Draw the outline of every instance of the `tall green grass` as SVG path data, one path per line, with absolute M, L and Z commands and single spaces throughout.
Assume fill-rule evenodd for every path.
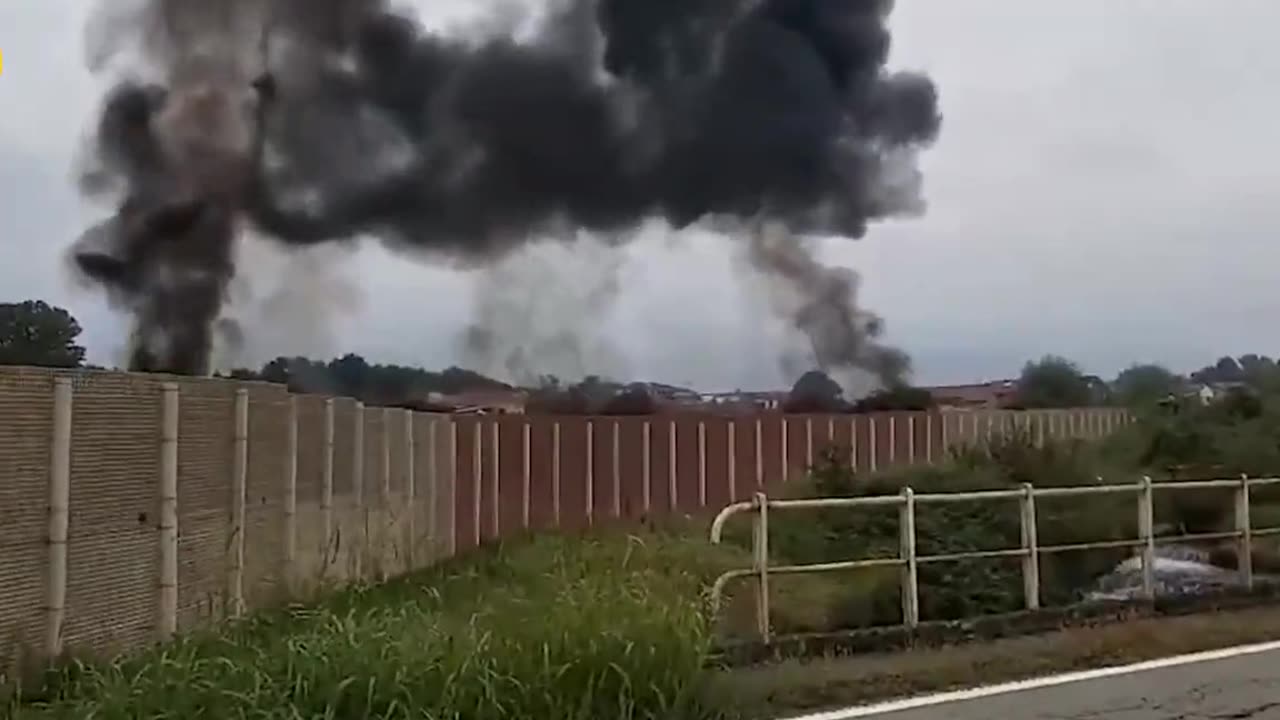
M 545 537 L 502 546 L 424 574 L 339 594 L 317 606 L 268 613 L 115 663 L 73 665 L 55 674 L 41 695 L 29 694 L 11 710 L 21 719 L 159 720 L 192 718 L 450 720 L 629 720 L 701 720 L 715 716 L 704 704 L 705 662 L 712 643 L 712 623 L 703 590 L 718 567 L 704 544 L 667 534 L 576 539 Z

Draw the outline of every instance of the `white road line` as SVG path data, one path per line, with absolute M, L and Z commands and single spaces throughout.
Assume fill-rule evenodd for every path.
M 851 720 L 896 712 L 1049 687 L 1139 673 L 1197 663 L 1214 661 L 1267 652 L 1280 651 L 1280 640 L 1262 643 L 1230 647 L 1216 650 L 1176 656 L 1126 665 L 1068 673 L 982 687 L 897 700 L 790 718 L 787 720 Z

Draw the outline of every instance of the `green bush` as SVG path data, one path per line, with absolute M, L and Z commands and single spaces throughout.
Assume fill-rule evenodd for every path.
M 847 466 L 839 449 L 826 454 L 810 472 L 809 481 L 792 494 L 828 497 L 853 497 L 897 494 L 908 485 L 919 494 L 1018 488 L 1025 482 L 1041 487 L 1093 484 L 1102 474 L 1119 483 L 1122 472 L 1107 464 L 1101 449 L 1079 442 L 1037 444 L 1028 436 L 1017 435 L 955 450 L 943 466 L 908 467 L 864 477 Z M 828 562 L 898 556 L 900 524 L 896 513 L 879 506 L 775 513 L 771 518 L 770 549 L 776 560 L 800 563 Z M 963 560 L 923 564 L 918 571 L 922 619 L 951 619 L 1016 610 L 1024 604 L 1020 562 L 1007 560 Z M 945 555 L 1019 547 L 1022 538 L 1017 500 L 918 505 L 916 515 L 917 551 L 923 555 Z M 1100 502 L 1095 498 L 1042 499 L 1038 505 L 1038 533 L 1042 546 L 1131 538 L 1136 535 L 1136 512 L 1131 503 Z M 896 570 L 852 572 L 844 593 L 827 599 L 830 630 L 901 622 L 900 589 Z M 1080 589 L 1114 567 L 1126 554 L 1122 550 L 1060 553 L 1041 557 L 1042 596 L 1050 604 L 1077 601 Z M 733 539 L 746 546 L 750 535 L 741 532 Z

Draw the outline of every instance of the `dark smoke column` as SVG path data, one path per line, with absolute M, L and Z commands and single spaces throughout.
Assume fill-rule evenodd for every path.
M 523 244 L 587 230 L 622 239 L 648 218 L 662 218 L 678 229 L 707 219 L 742 230 L 744 244 L 766 223 L 792 234 L 863 235 L 869 222 L 917 208 L 919 186 L 889 180 L 914 176 L 913 151 L 932 142 L 939 128 L 936 92 L 927 77 L 887 74 L 889 0 L 571 0 L 552 4 L 540 28 L 529 37 L 454 38 L 431 34 L 378 0 L 152 0 L 145 15 L 163 19 L 136 40 L 166 67 L 164 88 L 119 94 L 147 96 L 122 124 L 102 122 L 99 159 L 129 189 L 119 218 L 94 234 L 107 236 L 106 250 L 80 254 L 82 268 L 112 291 L 139 320 L 139 366 L 197 372 L 232 271 L 230 249 L 238 226 L 246 222 L 281 243 L 303 245 L 374 236 L 394 248 L 472 265 L 486 264 Z M 275 91 L 260 126 L 254 125 L 250 84 L 259 55 L 244 18 L 264 18 L 270 8 L 273 46 L 270 65 Z M 828 292 L 817 302 L 843 304 L 846 317 L 827 320 L 830 308 L 804 312 L 804 327 L 858 334 L 866 327 L 850 293 Z M 856 336 L 812 340 L 818 348 L 864 348 Z M 187 70 L 192 60 L 182 48 L 213 49 L 202 72 Z M 830 362 L 867 365 L 867 353 L 851 352 Z M 259 132 L 263 153 L 252 152 Z M 162 142 L 175 134 L 189 142 Z
M 151 66 L 161 69 L 158 81 L 123 80 L 105 97 L 82 178 L 82 189 L 92 196 L 105 196 L 117 205 L 114 216 L 87 231 L 72 250 L 71 259 L 80 273 L 104 287 L 113 303 L 127 310 L 134 318 L 129 363 L 131 370 L 207 374 L 214 330 L 233 272 L 234 241 L 245 223 L 244 207 L 256 173 L 260 106 L 265 85 L 255 81 L 252 38 L 259 35 L 266 6 L 256 0 L 157 0 L 134 15 L 108 16 L 120 3 L 103 3 L 95 46 L 118 52 L 131 38 Z

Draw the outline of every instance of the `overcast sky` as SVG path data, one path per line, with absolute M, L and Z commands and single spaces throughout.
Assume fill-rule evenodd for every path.
M 920 218 L 876 225 L 863 241 L 827 241 L 824 257 L 863 274 L 863 303 L 886 318 L 889 340 L 911 352 L 922 383 L 960 382 L 1013 375 L 1028 357 L 1054 353 L 1070 356 L 1091 371 L 1109 375 L 1132 361 L 1154 360 L 1188 370 L 1228 353 L 1277 352 L 1280 287 L 1275 279 L 1280 237 L 1280 144 L 1273 129 L 1280 106 L 1280 46 L 1274 42 L 1280 7 L 1274 0 L 900 0 L 893 19 L 895 67 L 929 72 L 940 88 L 945 122 L 940 140 L 923 158 L 929 212 Z M 74 148 L 97 103 L 99 87 L 81 68 L 85 0 L 0 0 L 0 300 L 42 298 L 68 307 L 81 319 L 93 360 L 110 365 L 118 360 L 125 326 L 99 296 L 72 283 L 62 262 L 64 248 L 101 209 L 83 206 L 70 182 Z M 593 308 L 592 320 L 608 328 L 598 342 L 599 369 L 627 376 L 721 388 L 780 385 L 776 345 L 784 341 L 734 278 L 736 268 L 724 238 L 693 233 L 683 238 L 651 237 L 632 249 L 618 267 L 620 294 L 615 304 Z M 461 358 L 457 338 L 472 312 L 471 278 L 369 249 L 312 260 L 303 271 L 257 247 L 248 284 L 258 298 L 272 295 L 263 278 L 325 277 L 323 323 L 269 330 L 270 313 L 249 323 L 254 354 L 361 352 L 371 359 L 442 367 Z

